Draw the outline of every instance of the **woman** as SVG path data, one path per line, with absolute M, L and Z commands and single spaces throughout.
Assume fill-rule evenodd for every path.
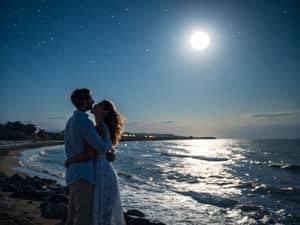
M 85 152 L 83 154 L 75 156 L 65 161 L 66 166 L 73 163 L 77 163 L 90 160 L 95 158 L 95 172 L 96 176 L 95 179 L 94 196 L 93 219 L 93 225 L 126 225 L 122 208 L 119 187 L 117 175 L 111 163 L 114 159 L 114 150 L 113 150 L 105 155 L 98 155 L 96 158 L 96 151 L 90 145 L 86 144 Z M 103 139 L 110 138 L 114 148 L 118 143 L 122 134 L 122 130 L 124 126 L 124 120 L 120 113 L 117 111 L 115 106 L 112 101 L 104 100 L 103 101 L 95 105 L 91 112 L 95 115 L 96 110 L 104 110 L 108 112 L 103 121 L 105 121 L 101 124 L 107 132 L 104 134 L 99 133 Z

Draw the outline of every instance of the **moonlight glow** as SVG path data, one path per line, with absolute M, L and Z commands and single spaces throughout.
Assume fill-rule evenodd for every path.
M 210 39 L 207 33 L 203 32 L 196 32 L 191 36 L 190 41 L 191 47 L 196 50 L 203 50 L 207 48 L 210 42 Z

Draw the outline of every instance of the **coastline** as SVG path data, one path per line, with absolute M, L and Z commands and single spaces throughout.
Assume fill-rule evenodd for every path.
M 16 167 L 20 167 L 19 163 L 18 162 L 18 157 L 21 156 L 21 152 L 29 150 L 36 148 L 50 146 L 61 145 L 65 142 L 61 141 L 44 141 L 46 142 L 26 143 L 23 145 L 11 146 L 4 148 L 0 149 L 0 173 L 5 174 L 3 175 L 11 176 L 15 174 L 25 175 L 29 175 L 22 172 L 18 171 L 15 170 Z
M 2 185 L 0 188 L 0 209 L 1 215 L 0 224 L 25 224 L 23 225 L 30 224 L 35 225 L 39 224 L 48 225 L 55 225 L 60 223 L 60 219 L 47 219 L 41 216 L 41 208 L 40 210 L 41 201 L 32 201 L 24 199 L 15 198 L 11 197 L 14 192 L 5 190 Z M 18 157 L 21 156 L 21 152 L 29 150 L 40 147 L 59 145 L 64 143 L 62 141 L 58 142 L 51 142 L 45 142 L 33 143 L 16 146 L 12 146 L 8 148 L 0 150 L 1 154 L 0 157 L 0 174 L 1 178 L 6 177 L 11 177 L 17 175 L 25 178 L 29 175 L 20 171 L 14 169 L 20 166 L 18 162 Z
M 41 178 L 16 169 L 21 166 L 18 161 L 18 157 L 21 156 L 21 152 L 41 147 L 59 145 L 63 144 L 63 142 L 52 142 L 34 143 L 26 144 L 8 148 L 9 149 L 0 149 L 0 224 L 11 225 L 17 224 L 20 225 L 63 225 L 66 218 L 67 210 L 67 188 L 62 186 L 52 179 Z M 135 209 L 131 209 L 124 213 L 127 225 L 166 225 L 158 221 L 150 221 L 143 212 Z

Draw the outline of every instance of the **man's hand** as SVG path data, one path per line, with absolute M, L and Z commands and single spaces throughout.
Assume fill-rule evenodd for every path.
M 91 146 L 85 142 L 85 151 L 83 153 L 79 154 L 67 159 L 64 163 L 64 165 L 67 169 L 70 164 L 77 163 L 86 162 L 90 160 L 95 160 L 97 156 L 96 154 L 96 150 Z
M 112 149 L 107 152 L 106 153 L 106 159 L 109 161 L 114 161 L 116 157 L 116 154 L 114 149 Z

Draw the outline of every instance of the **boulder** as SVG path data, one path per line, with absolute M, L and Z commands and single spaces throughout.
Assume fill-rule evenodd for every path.
M 64 221 L 66 220 L 67 214 L 67 207 L 63 204 L 59 203 L 47 202 L 43 202 L 41 205 L 41 214 L 44 218 L 53 219 L 60 219 Z
M 130 209 L 132 210 L 129 210 L 125 213 L 130 216 L 141 217 L 145 217 L 145 214 L 144 213 L 140 211 L 135 209 Z

